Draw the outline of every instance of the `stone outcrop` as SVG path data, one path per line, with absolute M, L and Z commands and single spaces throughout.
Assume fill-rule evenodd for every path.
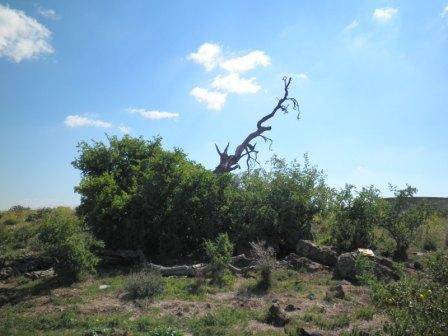
M 365 254 L 360 251 L 354 251 L 341 254 L 337 259 L 337 263 L 334 272 L 336 276 L 350 281 L 357 282 L 360 271 L 357 266 L 357 260 L 361 255 L 368 259 L 371 263 L 372 268 L 371 270 L 374 275 L 379 279 L 384 281 L 399 280 L 399 275 L 392 261 L 389 259 L 383 257 L 373 256 Z
M 299 240 L 296 247 L 296 251 L 299 256 L 305 257 L 313 261 L 327 266 L 332 267 L 336 265 L 338 256 L 337 251 L 333 247 L 329 246 L 320 246 L 308 240 Z
M 280 263 L 281 266 L 296 270 L 297 271 L 304 271 L 312 273 L 329 269 L 328 267 L 319 263 L 313 261 L 305 257 L 298 256 L 297 254 L 291 253 L 284 258 Z

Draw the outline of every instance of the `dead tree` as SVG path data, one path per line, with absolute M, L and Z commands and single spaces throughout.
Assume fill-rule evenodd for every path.
M 271 112 L 260 119 L 257 123 L 257 129 L 248 135 L 241 144 L 237 146 L 234 154 L 228 154 L 229 142 L 222 153 L 219 148 L 215 143 L 216 149 L 220 157 L 220 162 L 213 172 L 218 173 L 223 173 L 232 171 L 236 169 L 240 168 L 239 161 L 244 158 L 246 158 L 246 163 L 248 171 L 256 163 L 260 164 L 257 160 L 258 152 L 256 149 L 256 143 L 252 144 L 251 142 L 257 138 L 260 138 L 272 145 L 272 140 L 263 134 L 264 133 L 271 130 L 271 126 L 262 125 L 274 116 L 279 111 L 288 114 L 290 102 L 292 105 L 292 109 L 298 111 L 297 119 L 299 118 L 300 112 L 298 103 L 296 99 L 289 96 L 289 87 L 291 83 L 291 77 L 283 77 L 284 87 L 284 94 L 282 98 L 278 99 L 278 103 Z

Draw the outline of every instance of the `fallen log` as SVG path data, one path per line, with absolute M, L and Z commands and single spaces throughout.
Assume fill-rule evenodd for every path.
M 160 272 L 164 276 L 184 276 L 191 277 L 195 276 L 199 274 L 208 274 L 213 270 L 213 266 L 209 264 L 202 263 L 190 265 L 165 266 L 147 262 L 142 265 L 144 269 L 154 270 Z M 226 266 L 233 273 L 238 274 L 242 274 L 246 273 L 251 270 L 255 270 L 254 261 L 248 258 L 243 254 L 232 257 L 232 262 Z M 248 266 L 238 267 L 231 264 L 242 263 L 249 265 Z

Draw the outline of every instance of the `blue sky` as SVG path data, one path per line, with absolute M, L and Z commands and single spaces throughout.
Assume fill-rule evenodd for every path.
M 291 95 L 299 99 L 302 115 L 298 122 L 293 114 L 278 115 L 272 123 L 273 152 L 263 147 L 261 160 L 265 161 L 274 153 L 291 160 L 309 152 L 310 161 L 325 171 L 329 184 L 338 188 L 349 182 L 359 186 L 374 184 L 386 194 L 389 182 L 402 187 L 406 182 L 419 188 L 419 195 L 448 196 L 448 133 L 448 1 L 171 1 L 56 1 L 0 1 L 0 209 L 19 204 L 34 206 L 79 204 L 79 197 L 72 191 L 81 176 L 70 164 L 76 155 L 76 145 L 80 140 L 105 139 L 105 133 L 121 135 L 125 132 L 146 137 L 161 135 L 167 148 L 180 147 L 193 159 L 212 169 L 218 161 L 213 143 L 235 145 L 253 129 L 258 118 L 270 111 L 282 93 L 282 78 L 285 74 L 293 76 Z

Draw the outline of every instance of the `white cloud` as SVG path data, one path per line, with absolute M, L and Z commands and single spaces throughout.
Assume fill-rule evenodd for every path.
M 197 101 L 201 103 L 205 103 L 208 109 L 217 110 L 221 110 L 225 103 L 228 94 L 215 91 L 210 91 L 206 89 L 199 87 L 195 87 L 190 91 L 190 95 L 196 98 Z
M 222 51 L 220 46 L 216 44 L 210 43 L 204 43 L 198 48 L 197 52 L 189 54 L 188 58 L 196 63 L 203 65 L 206 70 L 209 71 L 216 67 L 221 59 L 221 55 Z
M 373 15 L 373 17 L 376 21 L 381 22 L 387 22 L 391 20 L 398 12 L 398 8 L 393 8 L 389 7 L 387 8 L 383 8 L 375 9 Z
M 243 78 L 242 79 L 238 73 L 231 73 L 225 76 L 218 75 L 212 82 L 212 87 L 219 90 L 231 93 L 242 94 L 251 93 L 255 93 L 259 91 L 261 87 L 255 82 L 256 78 L 255 77 L 247 79 Z
M 38 7 L 37 11 L 41 16 L 46 18 L 48 19 L 55 20 L 59 19 L 59 17 L 56 12 L 52 9 L 47 9 L 42 7 Z
M 131 132 L 131 128 L 126 126 L 119 126 L 117 127 L 119 131 L 125 134 L 129 134 Z
M 70 115 L 66 117 L 64 121 L 65 125 L 72 128 L 77 127 L 83 127 L 87 126 L 105 128 L 109 128 L 113 125 L 111 123 L 100 120 L 96 120 L 81 116 L 77 115 Z
M 448 17 L 448 5 L 446 5 L 443 10 L 441 14 L 442 17 Z
M 220 65 L 222 68 L 230 72 L 243 72 L 254 69 L 259 66 L 265 67 L 270 65 L 270 58 L 264 51 L 255 50 L 243 56 L 228 59 L 221 62 Z
M 51 32 L 44 26 L 31 17 L 29 17 L 22 11 L 9 8 L 0 4 L 0 57 L 4 56 L 11 59 L 16 62 L 35 57 L 39 55 L 53 53 L 54 50 L 50 43 Z
M 344 28 L 345 30 L 349 31 L 354 29 L 359 26 L 359 24 L 358 20 L 354 19 L 356 20 L 353 21 Z
M 300 73 L 296 76 L 300 79 L 303 80 L 308 80 L 309 78 L 307 74 L 305 73 Z
M 173 119 L 177 119 L 180 115 L 179 113 L 167 112 L 160 111 L 156 110 L 149 110 L 138 108 L 129 108 L 128 107 L 127 112 L 131 113 L 135 113 L 138 114 L 144 118 L 151 120 Z

